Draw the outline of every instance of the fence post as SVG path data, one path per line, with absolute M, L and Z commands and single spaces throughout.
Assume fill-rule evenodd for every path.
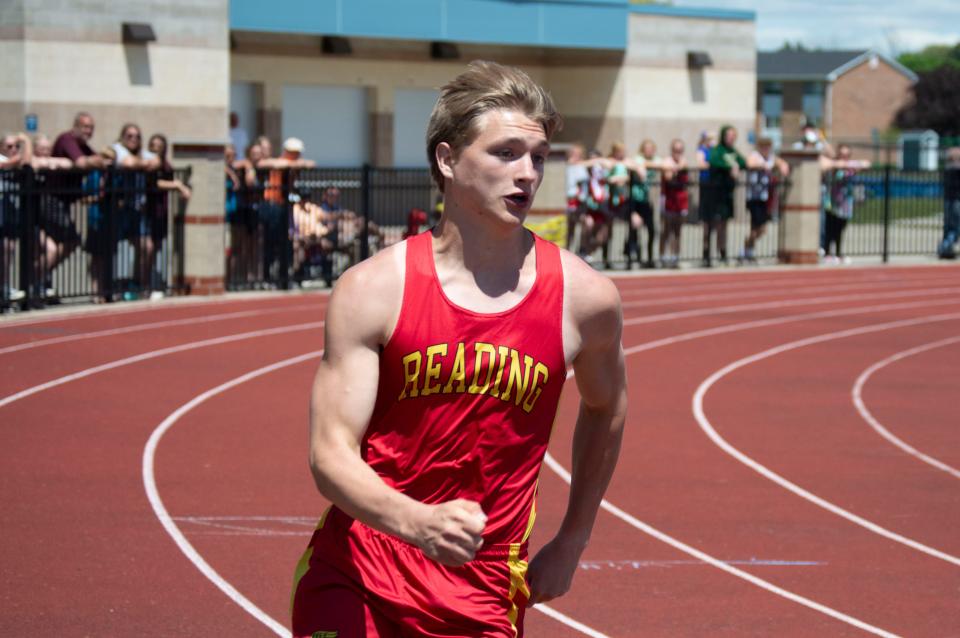
M 362 168 L 361 185 L 361 198 L 362 218 L 363 220 L 360 241 L 360 259 L 364 260 L 369 257 L 369 247 L 368 228 L 370 205 L 371 199 L 370 195 L 371 183 L 371 167 L 368 163 L 364 163 Z
M 790 193 L 781 206 L 780 226 L 781 230 L 778 258 L 781 263 L 794 264 L 817 264 L 819 260 L 818 251 L 820 247 L 821 176 L 818 152 L 814 151 L 788 149 L 781 152 L 781 156 L 790 163 Z
M 209 295 L 222 294 L 224 290 L 225 259 L 225 232 L 224 143 L 221 139 L 208 142 L 173 140 L 172 144 L 175 167 L 190 166 L 192 193 L 187 211 L 183 218 L 183 288 L 191 295 Z
M 278 285 L 280 289 L 290 290 L 290 272 L 293 243 L 292 233 L 293 227 L 293 204 L 290 199 L 295 173 L 294 169 L 284 168 L 281 191 L 281 210 L 282 220 L 279 221 L 280 227 L 275 238 L 277 242 L 275 249 L 279 251 L 278 259 L 279 277 Z
M 36 253 L 38 242 L 37 212 L 34 199 L 35 189 L 34 169 L 30 166 L 25 166 L 20 169 L 21 180 L 19 186 L 19 204 L 21 209 L 20 222 L 20 243 L 19 286 L 25 295 L 25 302 L 29 308 L 35 301 L 42 299 L 37 290 L 35 283 L 38 277 L 36 259 Z
M 891 191 L 890 187 L 891 171 L 891 165 L 889 161 L 884 165 L 884 173 L 883 190 L 884 194 L 883 213 L 883 238 L 882 259 L 883 263 L 888 263 L 889 259 L 890 210 Z

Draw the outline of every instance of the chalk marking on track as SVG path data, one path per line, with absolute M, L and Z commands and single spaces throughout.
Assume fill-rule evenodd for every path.
M 875 288 L 883 289 L 896 288 L 908 288 L 920 286 L 928 286 L 933 283 L 942 282 L 956 283 L 957 277 L 940 277 L 927 279 L 918 279 L 914 282 L 889 282 L 895 285 L 890 285 L 886 282 L 882 282 L 867 284 L 844 284 L 787 288 L 780 286 L 773 288 L 758 288 L 745 292 L 737 292 L 735 296 L 741 298 L 762 297 L 766 295 L 782 294 L 786 295 L 801 292 L 810 292 L 815 294 L 821 292 L 849 290 L 869 290 Z M 646 307 L 669 305 L 683 302 L 725 300 L 731 297 L 730 293 L 681 296 L 676 296 L 646 300 L 627 301 L 622 303 L 623 308 Z M 832 300 L 840 297 L 824 297 Z
M 0 399 L 0 408 L 43 391 L 83 378 L 114 369 L 167 355 L 199 348 L 223 344 L 247 339 L 319 328 L 324 326 L 324 321 L 318 321 L 234 334 L 215 338 L 187 343 L 139 354 L 82 370 L 26 389 Z
M 960 312 L 870 325 L 811 337 L 784 344 L 738 360 L 713 373 L 697 388 L 692 403 L 692 409 L 697 422 L 708 438 L 729 455 L 773 482 L 820 507 L 883 537 L 949 563 L 960 566 L 960 558 L 918 542 L 887 529 L 817 496 L 783 477 L 744 454 L 721 437 L 708 420 L 703 409 L 703 398 L 715 383 L 731 372 L 761 360 L 792 350 L 806 346 L 833 340 L 899 328 L 960 319 Z
M 960 479 L 960 470 L 953 467 L 912 447 L 885 428 L 870 412 L 862 398 L 863 387 L 874 373 L 890 364 L 920 353 L 933 349 L 960 342 L 960 337 L 952 337 L 922 345 L 896 353 L 870 366 L 859 375 L 854 384 L 851 393 L 854 405 L 864 420 L 879 434 L 888 441 L 908 454 L 926 463 L 955 477 Z
M 579 568 L 585 571 L 599 571 L 610 569 L 615 571 L 634 570 L 649 568 L 663 568 L 693 566 L 703 566 L 707 564 L 699 560 L 635 560 L 623 559 L 621 560 L 602 560 L 580 561 Z M 805 566 L 823 566 L 829 564 L 822 561 L 805 561 L 764 559 L 750 558 L 752 559 L 728 560 L 721 561 L 729 565 L 786 567 Z
M 600 502 L 602 508 L 629 525 L 652 537 L 727 573 L 747 581 L 763 589 L 865 631 L 887 638 L 897 638 L 897 635 L 787 590 L 727 563 L 670 536 L 636 518 L 604 499 Z M 569 485 L 571 481 L 571 474 L 548 453 L 545 456 L 545 463 Z
M 195 397 L 175 410 L 153 431 L 144 449 L 142 464 L 142 475 L 146 494 L 156 516 L 178 547 L 200 572 L 234 602 L 279 636 L 290 638 L 292 633 L 248 599 L 219 574 L 200 554 L 186 538 L 163 504 L 155 482 L 154 463 L 156 449 L 163 435 L 184 415 L 207 400 L 227 390 L 253 379 L 286 367 L 292 366 L 322 355 L 323 350 L 307 353 L 268 365 L 221 384 Z M 532 608 L 592 638 L 610 638 L 605 635 L 543 604 L 538 604 Z
M 651 315 L 624 320 L 624 325 L 638 325 L 669 320 L 738 312 L 745 310 L 773 309 L 842 301 L 857 301 L 918 297 L 928 295 L 954 293 L 960 291 L 957 287 L 902 291 L 889 293 L 871 293 L 860 295 L 842 295 L 823 297 L 812 297 L 800 299 L 744 304 L 706 308 Z
M 154 329 L 221 321 L 233 319 L 283 313 L 290 311 L 317 309 L 317 304 L 305 304 L 281 308 L 241 311 L 216 315 L 211 315 L 153 322 L 118 328 L 74 334 L 27 342 L 0 348 L 0 355 L 44 346 L 108 336 L 112 336 Z

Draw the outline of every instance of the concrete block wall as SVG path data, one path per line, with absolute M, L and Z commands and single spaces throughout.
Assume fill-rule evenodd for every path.
M 0 130 L 23 130 L 25 116 L 32 113 L 38 117 L 38 131 L 53 137 L 70 127 L 76 111 L 90 111 L 97 123 L 92 145 L 98 149 L 114 142 L 124 122 L 138 123 L 147 135 L 160 131 L 172 139 L 226 139 L 229 72 L 227 0 L 204 0 L 174 4 L 150 0 L 113 0 L 107 3 L 90 0 L 13 0 L 2 4 L 0 35 L 0 69 L 5 80 L 0 91 Z M 123 44 L 121 24 L 127 22 L 151 24 L 157 40 L 144 44 Z

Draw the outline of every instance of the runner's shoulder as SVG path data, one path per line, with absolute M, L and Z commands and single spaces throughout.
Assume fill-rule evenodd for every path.
M 336 282 L 331 297 L 329 313 L 340 316 L 360 330 L 379 330 L 380 326 L 385 326 L 396 316 L 403 299 L 406 242 L 399 242 L 380 251 L 369 258 L 347 269 Z
M 561 261 L 564 273 L 566 301 L 565 305 L 572 319 L 579 324 L 599 325 L 606 329 L 619 331 L 621 320 L 621 302 L 619 292 L 612 280 L 594 269 L 581 258 L 565 249 L 561 249 Z

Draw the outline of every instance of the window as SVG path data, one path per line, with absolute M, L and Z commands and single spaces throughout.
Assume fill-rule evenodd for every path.
M 782 85 L 779 83 L 765 83 L 762 85 L 761 104 L 761 111 L 763 115 L 765 124 L 763 125 L 768 129 L 777 129 L 781 127 L 783 108 L 783 96 Z
M 806 123 L 819 128 L 823 124 L 824 115 L 823 111 L 824 107 L 824 94 L 825 88 L 823 83 L 819 82 L 809 82 L 804 85 L 802 100 L 802 107 L 804 116 Z

